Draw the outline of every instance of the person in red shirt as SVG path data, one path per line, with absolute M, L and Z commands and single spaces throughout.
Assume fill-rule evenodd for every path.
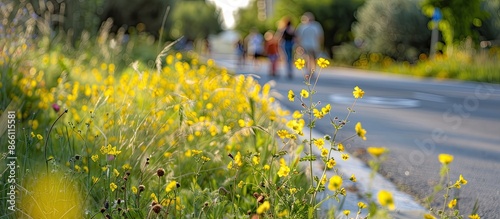
M 270 69 L 270 76 L 274 76 L 273 77 L 277 76 L 277 66 L 279 55 L 279 44 L 278 39 L 275 35 L 274 31 L 269 30 L 271 31 L 267 31 L 264 35 L 265 43 L 265 52 L 269 59 L 271 64 Z

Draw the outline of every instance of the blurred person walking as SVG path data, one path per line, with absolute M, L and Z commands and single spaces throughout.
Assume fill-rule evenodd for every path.
M 314 69 L 315 64 L 315 60 L 319 55 L 321 53 L 324 41 L 324 33 L 321 24 L 315 21 L 314 15 L 310 12 L 306 12 L 301 18 L 301 24 L 297 27 L 296 34 L 297 40 L 299 45 L 303 51 L 300 51 L 307 57 L 303 57 L 305 58 L 308 68 L 310 74 Z
M 293 50 L 295 42 L 295 30 L 292 24 L 290 17 L 286 16 L 286 17 L 282 18 L 280 26 L 278 30 L 278 33 L 281 46 L 285 55 L 285 61 L 287 72 L 287 74 L 290 79 L 293 78 Z
M 263 36 L 256 28 L 252 28 L 252 29 L 247 37 L 246 36 L 247 52 L 248 58 L 253 61 L 253 63 L 254 67 L 258 66 L 258 61 L 257 59 L 264 56 L 264 40 Z
M 238 59 L 238 66 L 244 66 L 247 53 L 246 55 L 246 50 L 245 46 L 244 41 L 243 39 L 239 39 L 236 43 L 235 45 L 237 57 Z
M 277 66 L 279 55 L 279 43 L 278 38 L 272 30 L 268 30 L 264 35 L 265 43 L 265 50 L 266 54 L 270 61 L 270 76 L 275 77 L 277 76 Z

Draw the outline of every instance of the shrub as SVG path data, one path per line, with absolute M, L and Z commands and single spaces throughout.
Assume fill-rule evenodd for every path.
M 356 41 L 362 41 L 362 51 L 369 53 L 379 53 L 397 60 L 415 62 L 420 54 L 428 51 L 430 39 L 430 31 L 427 26 L 428 19 L 420 11 L 417 0 L 405 1 L 391 0 L 387 1 L 369 0 L 356 12 L 358 22 L 354 24 L 353 31 Z

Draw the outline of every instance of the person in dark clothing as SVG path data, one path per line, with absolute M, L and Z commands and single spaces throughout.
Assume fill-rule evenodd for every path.
M 292 68 L 293 60 L 293 50 L 295 42 L 295 30 L 293 26 L 289 17 L 284 17 L 281 22 L 282 22 L 278 31 L 281 36 L 280 39 L 280 43 L 282 48 L 285 55 L 285 60 L 288 77 L 291 78 L 293 77 L 293 66 Z

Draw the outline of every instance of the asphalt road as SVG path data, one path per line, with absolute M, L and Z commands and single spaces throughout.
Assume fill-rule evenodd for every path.
M 468 182 L 459 191 L 449 194 L 459 198 L 459 207 L 462 213 L 467 216 L 477 200 L 479 205 L 479 213 L 482 218 L 500 218 L 500 86 L 495 84 L 420 79 L 353 69 L 332 67 L 323 70 L 317 84 L 315 99 L 332 105 L 332 115 L 344 118 L 353 101 L 352 92 L 354 85 L 365 90 L 365 96 L 357 101 L 354 114 L 350 116 L 348 125 L 342 130 L 341 138 L 354 134 L 354 126 L 359 120 L 367 131 L 367 141 L 357 139 L 347 142 L 348 151 L 363 157 L 364 148 L 371 146 L 384 146 L 390 150 L 389 158 L 382 167 L 381 173 L 396 184 L 401 190 L 410 194 L 423 203 L 424 198 L 430 194 L 434 185 L 439 181 L 440 164 L 437 155 L 444 153 L 454 155 L 454 160 L 450 167 L 450 181 L 455 182 L 461 173 Z M 273 78 L 267 75 L 267 64 L 238 66 L 233 54 L 211 54 L 217 63 L 240 74 L 255 74 L 262 83 L 274 81 L 274 90 L 281 95 L 280 103 L 291 110 L 300 110 L 301 106 L 296 102 L 292 103 L 287 100 L 287 92 L 291 89 L 298 93 L 305 87 L 303 73 L 297 69 L 292 80 L 284 76 L 283 67 L 280 71 L 281 77 Z M 331 134 L 333 129 L 326 119 L 316 124 L 316 131 L 323 134 Z M 444 194 L 437 194 L 438 202 Z M 435 202 L 434 207 L 443 205 Z

